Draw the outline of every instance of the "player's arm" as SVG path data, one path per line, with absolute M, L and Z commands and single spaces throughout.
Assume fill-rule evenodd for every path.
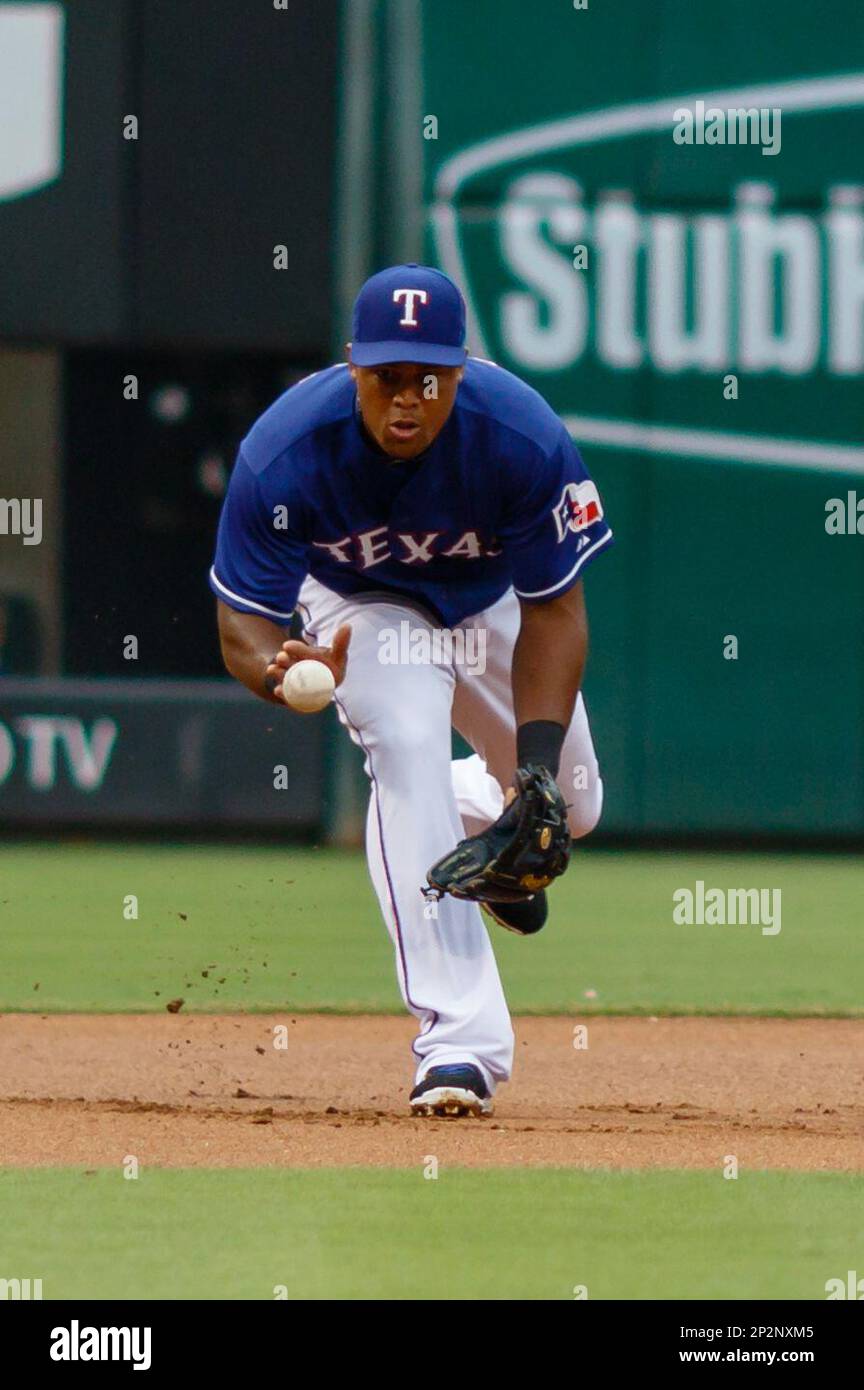
M 217 605 L 219 634 L 222 655 L 227 671 L 257 696 L 274 704 L 282 704 L 282 677 L 289 666 L 302 659 L 320 660 L 331 668 L 337 687 L 344 678 L 351 627 L 345 624 L 336 632 L 331 647 L 313 647 L 301 641 L 288 638 L 286 629 L 264 617 L 239 611 L 218 600 Z
M 512 660 L 512 685 L 517 728 L 517 762 L 521 766 L 530 761 L 540 762 L 557 773 L 564 736 L 569 726 L 582 680 L 588 650 L 588 623 L 582 581 L 580 580 L 561 596 L 544 602 L 521 602 L 521 625 Z
M 277 681 L 270 679 L 276 672 L 274 659 L 287 637 L 287 631 L 275 623 L 263 617 L 237 611 L 221 601 L 217 602 L 218 624 L 221 652 L 226 669 L 237 680 L 260 698 L 279 704 L 284 702 L 274 692 Z
M 308 571 L 308 543 L 305 532 L 303 499 L 291 491 L 291 475 L 263 486 L 261 472 L 250 467 L 241 444 L 220 519 L 215 558 L 209 581 L 217 600 L 218 629 L 223 659 L 228 672 L 257 696 L 272 703 L 282 703 L 282 676 L 291 665 L 302 659 L 320 660 L 329 666 L 338 686 L 345 675 L 350 630 L 346 625 L 335 634 L 332 647 L 313 647 L 289 638 L 289 624 L 296 605 L 299 589 Z M 287 507 L 289 525 L 283 518 Z
M 557 774 L 564 737 L 569 726 L 583 677 L 588 645 L 588 629 L 581 570 L 613 540 L 599 494 L 565 428 L 558 422 L 554 448 L 540 457 L 517 452 L 505 480 L 513 486 L 500 531 L 502 541 L 509 554 L 515 591 L 520 601 L 521 625 L 512 661 L 512 685 L 517 727 L 517 767 L 536 762 Z
M 583 675 L 588 647 L 588 623 L 581 579 L 563 595 L 543 603 L 521 602 L 521 629 L 515 645 L 512 666 L 512 682 L 517 726 L 533 720 L 550 720 L 569 727 Z

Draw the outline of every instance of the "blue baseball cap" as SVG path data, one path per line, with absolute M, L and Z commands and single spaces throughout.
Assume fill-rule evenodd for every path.
M 465 305 L 460 290 L 448 276 L 434 268 L 408 263 L 387 268 L 368 279 L 360 290 L 354 305 L 352 325 L 351 361 L 357 366 L 372 366 L 395 362 L 410 362 L 444 366 L 462 366 L 467 358 L 465 343 L 466 321 Z

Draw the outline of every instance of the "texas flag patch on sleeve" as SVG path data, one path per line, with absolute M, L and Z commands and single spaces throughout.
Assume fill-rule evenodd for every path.
M 563 542 L 568 532 L 577 533 L 585 530 L 603 517 L 603 508 L 596 485 L 590 479 L 579 483 L 570 482 L 565 485 L 560 500 L 553 510 L 553 514 L 559 543 Z

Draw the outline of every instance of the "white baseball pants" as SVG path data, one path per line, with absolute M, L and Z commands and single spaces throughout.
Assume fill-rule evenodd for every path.
M 462 839 L 498 817 L 516 765 L 515 723 L 511 687 L 511 658 L 520 623 L 520 604 L 512 589 L 488 609 L 469 618 L 452 630 L 451 651 L 441 639 L 446 633 L 420 610 L 376 596 L 344 598 L 309 577 L 302 586 L 298 606 L 309 639 L 326 646 L 341 623 L 353 626 L 346 677 L 335 694 L 340 719 L 365 755 L 365 770 L 371 781 L 366 840 L 369 872 L 395 949 L 398 979 L 405 1004 L 421 1023 L 414 1045 L 418 1082 L 433 1065 L 471 1062 L 481 1068 L 491 1091 L 511 1074 L 513 1031 L 484 917 L 476 904 L 446 896 L 433 907 L 422 897 L 428 868 Z M 570 829 L 574 838 L 587 834 L 599 821 L 603 791 L 581 694 L 564 744 L 558 779 L 570 807 Z M 474 757 L 451 761 L 451 724 L 476 752 Z

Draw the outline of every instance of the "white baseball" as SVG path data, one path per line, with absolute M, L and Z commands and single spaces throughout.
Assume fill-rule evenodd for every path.
M 283 698 L 290 707 L 300 712 L 311 713 L 320 711 L 330 703 L 335 687 L 335 679 L 329 667 L 322 662 L 312 659 L 306 659 L 293 664 L 288 670 L 283 681 Z

